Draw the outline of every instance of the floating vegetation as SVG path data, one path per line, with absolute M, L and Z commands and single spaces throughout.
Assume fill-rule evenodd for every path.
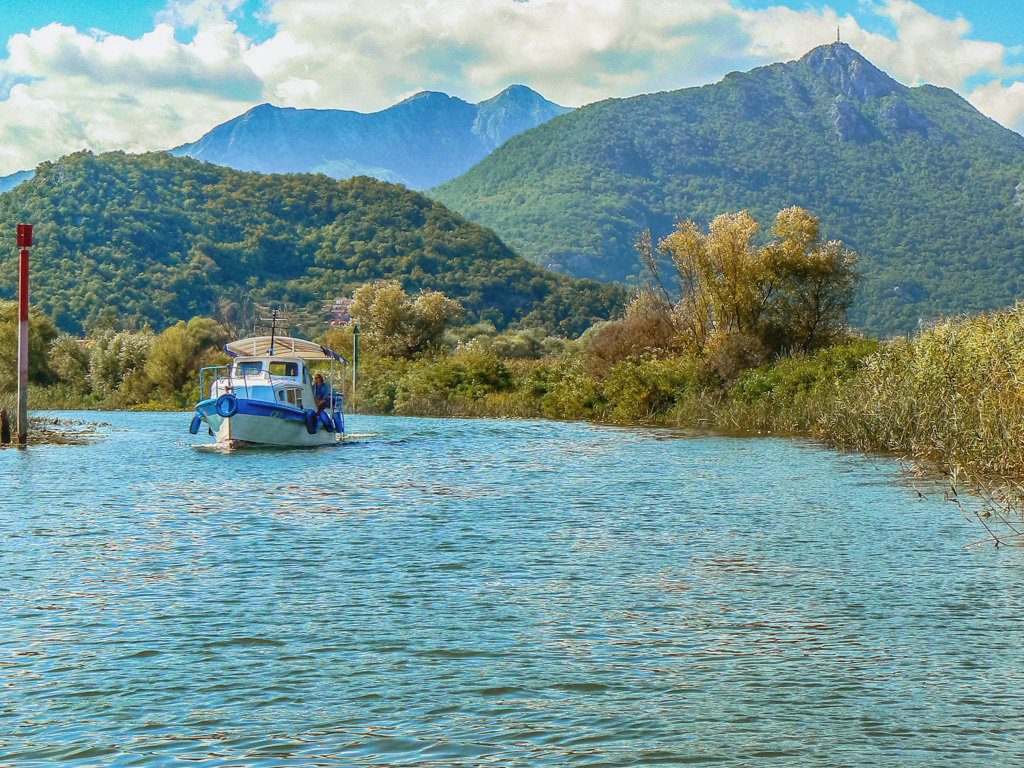
M 89 422 L 66 418 L 50 417 L 30 417 L 27 439 L 27 446 L 48 445 L 82 445 L 92 443 L 97 439 L 100 429 L 111 425 L 103 422 Z M 0 444 L 0 448 L 17 447 L 17 437 L 15 433 L 11 445 Z

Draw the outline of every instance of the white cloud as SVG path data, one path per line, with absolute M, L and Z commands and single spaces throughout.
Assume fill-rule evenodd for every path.
M 8 58 L 0 62 L 0 173 L 10 172 L 85 146 L 96 151 L 159 149 L 187 141 L 263 100 L 286 106 L 378 110 L 422 89 L 440 90 L 472 100 L 487 98 L 513 82 L 529 85 L 555 101 L 568 105 L 716 81 L 726 72 L 797 57 L 832 39 L 840 26 L 844 40 L 903 83 L 930 82 L 968 92 L 973 103 L 1006 125 L 1019 126 L 1024 114 L 1024 84 L 1011 81 L 1022 73 L 1003 44 L 972 40 L 969 22 L 935 15 L 909 0 L 888 0 L 842 16 L 827 8 L 795 10 L 781 5 L 758 10 L 738 9 L 728 0 L 436 0 L 265 0 L 260 16 L 271 33 L 262 43 L 245 38 L 235 23 L 253 0 L 173 0 L 155 21 L 153 31 L 134 39 L 55 24 L 10 38 Z M 895 32 L 894 37 L 867 31 L 857 19 L 883 18 Z
M 136 40 L 114 35 L 99 37 L 79 33 L 73 28 L 54 23 L 28 34 L 16 34 L 8 41 L 9 57 L 3 65 L 8 72 L 52 79 L 81 77 L 100 85 L 116 84 L 136 88 L 208 92 L 228 98 L 254 98 L 262 92 L 262 84 L 241 59 L 246 44 L 227 23 L 206 27 L 197 34 L 192 42 L 183 45 L 175 39 L 173 27 L 162 23 Z
M 193 28 L 212 23 L 217 24 L 227 21 L 232 13 L 238 10 L 243 4 L 245 0 L 171 0 L 163 11 L 157 14 L 157 22 L 168 24 L 176 28 Z
M 57 23 L 13 37 L 8 42 L 9 57 L 0 64 L 0 77 L 15 83 L 0 111 L 0 174 L 32 167 L 39 161 L 82 149 L 140 151 L 166 148 L 197 138 L 203 132 L 260 101 L 264 97 L 263 83 L 242 60 L 248 43 L 229 22 L 206 24 L 187 44 L 176 41 L 173 27 L 162 23 L 137 39 L 105 34 L 85 34 Z
M 919 84 L 924 82 L 952 88 L 962 88 L 966 81 L 980 72 L 1007 74 L 1013 69 L 1006 63 L 1007 50 L 1002 44 L 969 39 L 970 24 L 962 18 L 949 20 L 930 13 L 918 5 L 907 0 L 891 0 L 879 8 L 879 13 L 893 21 L 897 30 L 897 40 L 893 41 L 876 36 L 873 40 L 884 63 L 890 67 L 892 72 L 908 83 Z
M 367 111 L 391 105 L 396 95 L 424 89 L 442 90 L 471 99 L 487 98 L 513 81 L 528 84 L 552 99 L 571 105 L 663 87 L 676 87 L 701 83 L 728 70 L 727 60 L 745 59 L 743 49 L 747 41 L 727 0 L 709 0 L 699 4 L 665 0 L 477 0 L 473 2 L 380 0 L 371 4 L 355 0 L 278 0 L 267 14 L 279 31 L 273 39 L 248 51 L 247 62 L 273 87 L 294 78 L 316 78 L 321 87 L 315 98 Z M 313 106 L 302 92 L 294 94 L 293 106 Z
M 1024 132 L 1024 82 L 1014 82 L 1007 86 L 999 81 L 994 81 L 988 84 L 974 89 L 967 97 L 973 106 L 1003 125 L 1010 127 L 1020 132 Z
M 970 39 L 971 25 L 962 18 L 945 19 L 908 0 L 865 3 L 860 14 L 887 21 L 895 30 L 895 38 L 867 31 L 852 14 L 840 16 L 831 8 L 795 10 L 782 4 L 759 10 L 741 10 L 727 0 L 694 3 L 669 0 L 426 0 L 416 3 L 398 0 L 275 0 L 267 15 L 279 32 L 271 41 L 250 48 L 245 59 L 273 90 L 292 79 L 318 81 L 320 90 L 286 88 L 292 106 L 321 106 L 326 102 L 365 110 L 387 107 L 399 94 L 424 89 L 445 90 L 471 99 L 485 98 L 511 82 L 523 82 L 562 104 L 577 105 L 598 99 L 711 82 L 730 70 L 799 57 L 815 46 L 833 41 L 838 26 L 844 40 L 899 80 L 911 85 L 926 82 L 963 90 L 980 72 L 1000 77 L 1019 76 L 1022 70 L 1007 63 L 1008 51 L 1002 44 Z

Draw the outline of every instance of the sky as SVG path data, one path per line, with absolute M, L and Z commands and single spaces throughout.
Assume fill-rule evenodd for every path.
M 714 83 L 728 72 L 798 58 L 815 46 L 834 41 L 838 26 L 842 39 L 901 82 L 911 86 L 928 83 L 954 89 L 986 115 L 1011 129 L 1024 133 L 1024 19 L 1015 2 L 999 0 L 838 0 L 834 2 L 753 0 L 128 0 L 4 0 L 0 23 L 0 174 L 12 173 L 78 150 L 137 152 L 170 148 L 196 139 L 214 127 L 265 101 L 282 107 L 381 110 L 421 90 L 437 90 L 475 102 L 488 98 L 514 82 L 527 85 L 564 106 L 578 106 L 598 100 Z

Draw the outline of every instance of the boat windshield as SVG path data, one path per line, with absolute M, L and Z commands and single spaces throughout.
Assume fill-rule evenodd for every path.
M 294 362 L 287 362 L 275 361 L 270 363 L 269 368 L 269 374 L 276 376 L 286 376 L 293 377 L 298 375 L 298 365 Z
M 244 361 L 236 364 L 235 369 L 235 374 L 242 376 L 257 374 L 262 370 L 262 361 Z

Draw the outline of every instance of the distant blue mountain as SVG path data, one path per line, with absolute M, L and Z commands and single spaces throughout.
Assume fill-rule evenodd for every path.
M 195 142 L 172 149 L 171 153 L 241 170 L 269 173 L 320 172 L 338 179 L 362 175 L 403 184 L 412 189 L 427 189 L 459 176 L 513 136 L 571 110 L 548 101 L 527 86 L 513 85 L 489 100 L 474 104 L 437 92 L 422 92 L 382 111 L 368 114 L 351 111 L 279 108 L 265 103 L 215 128 Z
M 24 170 L 0 177 L 0 193 L 6 192 L 17 186 L 24 181 L 32 178 L 34 174 L 34 170 Z

